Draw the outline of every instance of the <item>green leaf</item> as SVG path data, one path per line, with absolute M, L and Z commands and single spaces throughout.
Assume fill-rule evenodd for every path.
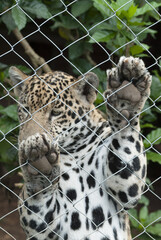
M 96 42 L 92 39 L 93 38 L 98 42 L 107 42 L 113 38 L 115 38 L 113 37 L 117 34 L 105 31 L 99 31 L 97 32 L 96 32 L 93 34 L 91 39 L 90 40 L 89 42 L 91 43 L 95 43 Z
M 153 7 L 154 8 L 158 8 L 157 7 L 161 6 L 161 2 L 159 3 L 158 1 L 158 3 L 155 1 L 151 2 L 150 3 L 150 4 L 147 3 L 140 8 L 138 8 L 135 14 L 135 16 L 143 15 L 148 12 L 150 11 L 154 11 Z M 157 14 L 156 12 L 155 14 Z
M 133 45 L 130 49 L 131 56 L 132 55 L 134 56 L 137 55 L 145 51 L 147 50 L 145 49 L 149 49 L 149 46 L 147 44 L 144 44 L 140 45 Z
M 80 26 L 80 24 L 70 16 L 66 16 L 62 15 L 60 16 L 61 22 L 57 22 L 54 24 L 54 28 L 61 27 L 63 27 L 67 29 L 78 29 Z
M 0 62 L 0 70 L 3 70 L 7 68 L 8 66 L 8 65 Z
M 69 56 L 69 58 L 72 60 L 77 58 L 81 56 L 86 52 L 91 52 L 92 50 L 92 45 L 90 43 L 83 41 L 79 41 L 73 44 L 73 45 L 69 47 L 69 52 L 68 50 Z
M 146 137 L 151 143 L 151 144 L 146 140 L 144 140 L 144 144 L 146 148 L 150 147 L 152 143 L 153 144 L 157 144 L 161 143 L 161 128 L 158 128 L 158 129 L 151 131 Z
M 9 31 L 11 31 L 16 28 L 16 25 L 11 13 L 12 12 L 8 12 L 4 14 L 3 14 L 1 18 L 4 24 L 5 24 Z
M 152 77 L 151 93 L 150 97 L 154 100 L 158 98 L 159 96 L 160 98 L 161 90 L 161 82 L 159 78 L 155 76 Z
M 73 4 L 72 5 L 71 11 L 74 16 L 77 17 L 84 13 L 92 6 L 92 2 L 89 0 L 81 0 L 83 1 L 79 1 Z
M 154 152 L 148 151 L 146 154 L 148 160 L 151 160 L 152 162 L 156 162 L 160 164 L 161 164 L 161 154 Z
M 47 19 L 51 17 L 52 16 L 45 4 L 42 3 L 36 0 L 33 1 L 28 3 L 28 5 L 24 6 L 25 11 L 26 11 L 34 15 L 38 18 L 42 18 Z
M 146 220 L 148 216 L 148 210 L 147 206 L 143 206 L 140 210 L 139 214 L 139 218 L 142 224 L 143 223 L 146 221 Z
M 130 213 L 129 217 L 132 225 L 133 227 L 138 229 L 139 227 L 139 223 L 134 219 L 138 219 L 138 217 L 137 210 L 135 209 L 130 209 L 128 212 Z
M 121 11 L 128 11 L 128 10 L 133 3 L 132 1 L 128 2 L 127 0 L 117 0 L 115 1 L 111 1 L 111 4 L 110 5 L 115 12 L 116 10 L 117 15 L 121 15 L 119 14 L 123 12 Z
M 1 109 L 0 108 L 0 113 L 5 115 L 16 121 L 18 121 L 17 109 L 17 105 L 16 104 L 12 104 L 14 105 L 11 105 L 5 108 Z
M 18 7 L 17 6 L 13 8 L 12 9 L 12 16 L 19 30 L 21 30 L 26 26 L 27 20 L 26 16 L 22 10 Z
M 5 134 L 17 126 L 19 124 L 17 122 L 11 119 L 6 116 L 1 116 L 0 121 L 0 130 Z
M 146 219 L 144 227 L 145 226 L 146 226 L 153 222 L 157 221 L 158 218 L 160 222 L 161 220 L 161 210 L 159 210 L 154 212 L 153 212 L 149 214 L 147 219 Z
M 141 124 L 141 129 L 146 128 L 155 128 L 157 127 L 150 123 L 144 123 L 146 124 Z
M 144 196 L 143 195 L 139 201 L 139 204 L 144 204 L 146 206 L 150 205 L 149 204 L 149 199 L 146 197 Z
M 110 8 L 110 4 L 106 2 L 103 0 L 93 0 L 94 4 L 94 6 L 97 10 L 101 12 L 101 14 L 105 17 L 112 16 L 110 15 L 114 14 L 114 11 Z
M 82 74 L 83 72 L 83 74 L 90 70 L 92 67 L 92 65 L 85 59 L 81 58 L 77 58 L 72 61 L 75 66 L 81 71 Z M 76 70 L 78 69 L 73 68 L 73 72 L 77 75 L 81 75 L 79 74 L 81 73 Z
M 152 226 L 149 226 L 146 230 L 148 233 L 156 235 L 161 237 L 161 223 L 158 223 Z
M 6 140 L 4 140 L 0 142 L 0 150 L 1 148 L 0 155 L 0 162 L 7 163 L 7 165 L 9 165 L 14 162 L 12 161 L 15 160 L 15 157 L 17 154 L 16 148 L 15 150 Z
M 136 56 L 134 55 L 138 54 L 142 53 L 145 49 L 143 49 L 143 47 L 139 45 L 135 45 L 131 47 L 130 48 L 130 52 L 132 56 Z
M 134 15 L 137 9 L 137 6 L 133 5 L 131 5 L 128 10 L 127 13 L 128 11 L 128 19 L 131 19 Z

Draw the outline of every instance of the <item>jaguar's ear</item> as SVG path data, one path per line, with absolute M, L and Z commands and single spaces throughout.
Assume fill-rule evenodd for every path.
M 18 85 L 15 88 L 14 86 L 14 91 L 15 95 L 19 97 L 20 94 L 22 90 L 24 83 L 22 82 L 23 80 L 28 78 L 29 77 L 17 68 L 13 66 L 9 68 L 9 74 L 11 81 L 12 86 Z
M 77 93 L 82 95 L 82 97 L 85 97 L 87 101 L 91 104 L 95 101 L 97 93 L 97 89 L 99 84 L 99 80 L 96 74 L 95 74 L 91 72 L 89 74 L 88 72 L 85 76 L 81 76 L 78 78 L 78 82 L 75 86 L 75 87 L 77 90 L 79 92 Z

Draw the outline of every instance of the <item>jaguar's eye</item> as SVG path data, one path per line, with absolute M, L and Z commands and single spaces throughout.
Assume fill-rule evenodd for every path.
M 51 117 L 59 116 L 61 113 L 62 112 L 58 111 L 52 110 L 50 114 Z

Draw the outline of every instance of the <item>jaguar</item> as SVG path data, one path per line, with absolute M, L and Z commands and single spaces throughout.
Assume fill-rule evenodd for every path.
M 19 163 L 23 173 L 24 184 L 20 196 L 19 205 L 20 221 L 28 239 L 39 240 L 61 239 L 66 240 L 132 240 L 130 229 L 128 209 L 135 207 L 144 191 L 147 165 L 146 164 L 146 157 L 140 132 L 139 116 L 150 93 L 151 75 L 147 70 L 143 61 L 139 58 L 127 57 L 122 56 L 116 66 L 111 69 L 107 70 L 107 88 L 103 96 L 107 111 L 107 117 L 102 114 L 94 104 L 97 96 L 99 80 L 95 73 L 89 72 L 77 78 L 60 71 L 55 71 L 40 75 L 28 76 L 12 65 L 9 70 L 10 78 L 14 87 L 15 94 L 18 98 L 18 114 L 20 123 L 19 140 Z

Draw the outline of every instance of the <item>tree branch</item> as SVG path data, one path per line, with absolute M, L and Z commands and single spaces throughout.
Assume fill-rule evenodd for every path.
M 34 68 L 38 68 L 39 66 L 44 65 L 41 67 L 44 72 L 46 73 L 52 71 L 48 64 L 43 65 L 45 62 L 44 58 L 40 57 L 32 48 L 28 42 L 23 36 L 22 33 L 17 29 L 19 28 L 15 28 L 13 31 L 13 32 L 16 37 L 20 42 L 25 51 L 26 55 L 27 54 L 31 61 L 34 67 Z

